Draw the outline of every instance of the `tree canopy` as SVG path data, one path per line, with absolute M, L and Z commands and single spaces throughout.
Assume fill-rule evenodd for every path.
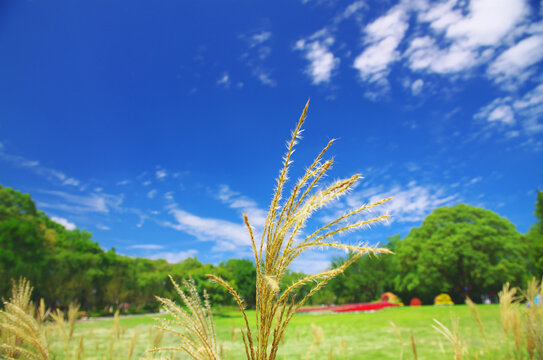
M 537 222 L 531 226 L 525 238 L 528 249 L 528 270 L 531 275 L 539 279 L 543 278 L 543 191 L 538 191 L 534 214 L 537 218 Z
M 218 285 L 207 280 L 206 273 L 213 273 L 229 281 L 236 289 L 250 308 L 255 304 L 256 267 L 252 261 L 244 259 L 231 259 L 217 266 L 202 263 L 193 257 L 175 264 L 160 260 L 127 257 L 117 254 L 115 249 L 103 250 L 92 238 L 92 234 L 77 229 L 69 231 L 37 209 L 30 196 L 9 188 L 0 186 L 0 285 L 0 298 L 6 297 L 10 289 L 9 279 L 24 276 L 32 282 L 36 299 L 43 297 L 48 305 L 64 307 L 76 300 L 88 311 L 102 312 L 106 309 L 129 305 L 132 311 L 151 311 L 159 308 L 154 296 L 170 297 L 175 293 L 168 278 L 169 274 L 179 283 L 190 275 L 194 279 L 199 293 L 205 289 L 213 303 L 217 305 L 232 305 L 232 298 Z M 518 233 L 512 223 L 491 211 L 462 204 L 437 209 L 426 218 L 420 227 L 413 228 L 405 238 L 391 237 L 385 245 L 397 255 L 363 256 L 347 268 L 344 274 L 330 281 L 327 286 L 310 299 L 313 304 L 334 304 L 374 301 L 384 292 L 391 291 L 401 296 L 406 303 L 415 296 L 430 304 L 434 296 L 447 291 L 457 303 L 467 295 L 478 301 L 480 294 L 499 290 L 507 280 L 514 285 L 524 285 L 523 280 L 531 276 L 543 277 L 543 191 L 538 191 L 535 213 L 538 220 L 525 235 Z M 279 285 L 284 288 L 307 275 L 288 270 Z M 336 267 L 349 259 L 349 255 L 333 259 L 331 266 Z M 299 290 L 302 295 L 311 289 L 303 287 Z
M 406 238 L 399 243 L 397 249 L 397 262 L 395 284 L 400 291 L 406 291 L 427 299 L 441 292 L 448 292 L 458 298 L 466 296 L 475 297 L 488 291 L 498 291 L 505 282 L 520 284 L 526 272 L 525 265 L 526 248 L 521 240 L 521 236 L 512 223 L 491 211 L 463 204 L 450 207 L 443 207 L 435 210 L 426 218 L 420 227 L 412 229 Z

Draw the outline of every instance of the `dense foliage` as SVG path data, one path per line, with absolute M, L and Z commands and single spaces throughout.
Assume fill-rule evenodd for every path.
M 482 293 L 499 291 L 505 282 L 520 284 L 526 272 L 525 247 L 521 240 L 521 236 L 509 221 L 488 210 L 462 204 L 452 207 L 444 207 L 437 209 L 428 216 L 420 227 L 412 229 L 407 237 L 400 242 L 397 249 L 397 275 L 395 279 L 396 286 L 399 290 L 414 293 L 429 300 L 434 295 L 444 291 L 462 299 L 466 297 L 479 298 Z
M 538 191 L 534 214 L 538 220 L 530 229 L 528 233 L 525 235 L 525 239 L 528 249 L 528 271 L 534 276 L 540 280 L 543 276 L 543 191 Z
M 43 297 L 48 305 L 66 307 L 70 301 L 78 301 L 86 311 L 99 312 L 125 305 L 132 311 L 148 311 L 158 309 L 155 295 L 171 298 L 175 292 L 167 278 L 170 273 L 178 283 L 190 275 L 195 281 L 200 292 L 205 288 L 214 304 L 231 305 L 231 297 L 218 285 L 207 280 L 205 274 L 214 273 L 233 284 L 250 308 L 255 305 L 255 266 L 251 260 L 232 259 L 217 265 L 203 264 L 193 257 L 176 264 L 143 258 L 132 258 L 120 255 L 113 249 L 105 251 L 93 240 L 90 233 L 76 229 L 70 231 L 51 220 L 36 207 L 30 196 L 0 185 L 0 298 L 6 298 L 10 289 L 9 279 L 25 276 L 35 286 L 34 297 Z M 397 236 L 388 239 L 387 246 L 397 255 L 363 256 L 312 298 L 313 304 L 335 304 L 374 301 L 385 291 L 397 292 L 407 303 L 414 295 L 431 304 L 434 295 L 443 292 L 449 292 L 456 301 L 467 295 L 478 301 L 480 294 L 497 291 L 505 281 L 521 286 L 533 275 L 540 279 L 543 275 L 543 191 L 538 191 L 535 214 L 538 220 L 525 235 L 518 233 L 512 223 L 490 211 L 465 205 L 439 208 L 427 217 L 420 227 L 415 228 L 403 239 Z M 287 272 L 280 282 L 284 289 L 305 274 Z M 336 267 L 349 260 L 349 256 L 334 260 L 332 265 Z M 310 288 L 300 290 L 302 294 Z
M 90 233 L 76 229 L 70 231 L 48 218 L 46 214 L 38 210 L 28 194 L 24 194 L 9 188 L 0 186 L 0 298 L 7 298 L 11 288 L 10 280 L 24 275 L 35 287 L 34 295 L 36 299 L 43 298 L 49 306 L 65 307 L 72 301 L 78 301 L 86 311 L 102 312 L 106 310 L 128 305 L 132 311 L 144 311 L 155 310 L 159 307 L 154 295 L 169 297 L 174 293 L 168 278 L 170 273 L 178 282 L 190 275 L 194 278 L 200 292 L 205 288 L 214 304 L 231 304 L 231 298 L 219 285 L 204 281 L 206 273 L 216 273 L 240 288 L 240 292 L 250 302 L 254 297 L 254 289 L 251 294 L 251 284 L 244 278 L 254 278 L 254 266 L 250 261 L 240 260 L 231 260 L 219 266 L 200 263 L 195 257 L 176 264 L 171 264 L 163 260 L 152 260 L 144 258 L 132 258 L 117 254 L 114 248 L 106 252 L 92 239 Z

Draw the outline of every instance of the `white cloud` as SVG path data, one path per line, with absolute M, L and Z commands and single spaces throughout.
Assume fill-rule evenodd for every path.
M 218 191 L 213 195 L 234 210 L 236 209 L 248 215 L 251 225 L 256 227 L 259 229 L 263 228 L 267 214 L 267 211 L 259 208 L 256 202 L 244 196 L 237 192 L 231 190 L 228 185 L 219 185 Z
M 108 226 L 100 224 L 97 224 L 96 227 L 101 230 L 105 231 L 109 231 L 111 228 Z
M 76 229 L 77 226 L 73 223 L 64 218 L 55 216 L 51 216 L 50 219 L 59 224 L 65 227 L 66 229 L 71 231 L 72 230 Z
M 229 74 L 226 72 L 224 72 L 222 76 L 217 80 L 217 85 L 225 88 L 229 88 L 231 83 L 230 80 Z
M 77 186 L 80 184 L 79 181 L 73 178 L 66 178 L 63 182 L 62 184 L 64 185 L 68 185 Z
M 529 135 L 534 135 L 532 134 L 543 132 L 543 84 L 541 84 L 529 91 L 521 98 L 515 101 L 513 104 L 514 109 L 523 120 L 523 130 Z
M 413 94 L 413 95 L 417 95 L 421 92 L 424 85 L 424 81 L 421 79 L 416 79 L 411 85 L 411 90 Z
M 157 192 L 157 190 L 155 189 L 150 190 L 147 194 L 147 196 L 149 199 L 153 199 L 156 196 Z
M 365 37 L 364 42 L 366 46 L 363 52 L 355 58 L 353 66 L 359 71 L 360 79 L 365 82 L 375 83 L 380 87 L 385 88 L 389 85 L 386 78 L 390 71 L 389 66 L 401 57 L 397 49 L 405 34 L 408 27 L 406 11 L 402 6 L 399 5 L 392 8 L 383 16 L 375 20 L 364 28 Z
M 420 24 L 428 24 L 434 32 L 424 36 L 415 37 L 411 42 L 405 54 L 408 60 L 410 68 L 414 71 L 425 71 L 443 74 L 457 73 L 469 70 L 480 64 L 490 61 L 495 51 L 513 34 L 515 29 L 522 24 L 529 12 L 529 8 L 524 0 L 472 0 L 467 7 L 464 2 L 459 0 L 451 0 L 438 3 L 428 2 L 418 2 L 423 5 L 415 8 L 418 12 L 418 20 Z
M 87 213 L 91 212 L 100 213 L 108 213 L 112 210 L 119 210 L 124 198 L 121 196 L 113 195 L 102 193 L 97 194 L 93 193 L 86 195 L 74 195 L 66 192 L 56 191 L 48 191 L 42 190 L 41 193 L 53 196 L 54 197 L 61 198 L 64 202 L 58 203 L 38 202 L 38 206 L 41 207 L 56 209 L 76 213 Z
M 391 196 L 393 199 L 374 210 L 380 213 L 387 213 L 392 215 L 392 221 L 407 222 L 418 222 L 423 220 L 430 212 L 439 207 L 451 204 L 459 200 L 457 194 L 447 195 L 447 188 L 443 186 L 431 185 L 424 186 L 411 182 L 406 187 L 396 186 L 387 189 L 382 186 L 368 188 L 355 192 L 350 197 L 346 198 L 346 202 L 349 208 L 355 208 L 360 206 L 364 203 L 377 201 Z
M 212 250 L 221 251 L 234 251 L 239 249 L 239 247 L 245 247 L 250 245 L 250 238 L 247 230 L 244 224 L 240 223 L 235 223 L 224 220 L 212 218 L 206 218 L 195 215 L 180 209 L 173 209 L 169 212 L 174 216 L 176 223 L 165 223 L 164 225 L 168 226 L 177 230 L 185 232 L 195 237 L 201 241 L 212 241 L 216 243 Z
M 328 30 L 324 29 L 317 32 L 311 36 L 305 39 L 301 39 L 296 42 L 295 49 L 303 52 L 305 57 L 310 63 L 305 71 L 312 78 L 312 83 L 316 85 L 329 82 L 335 69 L 339 66 L 340 60 L 339 58 L 334 56 L 330 49 L 334 42 L 334 37 L 329 34 Z
M 253 73 L 262 84 L 272 87 L 276 85 L 276 81 L 271 78 L 271 74 L 268 72 L 258 67 L 253 69 Z
M 476 55 L 472 49 L 463 47 L 456 44 L 451 45 L 450 48 L 442 49 L 437 46 L 436 40 L 429 36 L 413 38 L 405 54 L 408 60 L 409 67 L 414 71 L 427 71 L 442 74 L 449 74 L 458 72 L 473 67 L 477 62 Z
M 515 122 L 513 111 L 510 106 L 504 105 L 503 105 L 493 109 L 488 116 L 487 120 L 491 122 L 494 121 L 500 121 L 506 124 L 514 124 Z
M 126 179 L 121 181 L 120 181 L 116 183 L 116 185 L 121 186 L 127 185 L 127 184 L 131 183 L 131 180 Z
M 515 118 L 512 106 L 512 97 L 505 97 L 496 99 L 491 103 L 485 106 L 479 110 L 477 114 L 474 115 L 474 118 L 478 119 L 482 119 L 486 120 L 491 123 L 493 122 L 508 125 L 512 125 L 516 123 Z
M 129 246 L 129 248 L 134 249 L 154 250 L 159 250 L 164 248 L 164 246 L 156 244 L 137 244 Z
M 12 164 L 17 167 L 24 168 L 28 169 L 38 175 L 43 177 L 52 182 L 63 185 L 67 185 L 76 187 L 80 185 L 80 181 L 72 177 L 68 177 L 67 175 L 60 171 L 50 168 L 44 166 L 39 163 L 39 161 L 29 160 L 21 156 L 8 154 L 9 153 L 4 152 L 5 148 L 3 144 L 0 148 L 0 159 L 8 162 Z
M 264 85 L 272 87 L 276 85 L 276 81 L 272 78 L 271 71 L 264 65 L 266 59 L 272 54 L 272 48 L 268 45 L 273 33 L 267 30 L 263 30 L 255 33 L 240 35 L 240 38 L 248 44 L 248 48 L 246 52 L 242 54 L 241 58 L 245 63 L 246 66 L 250 69 L 253 76 Z M 236 87 L 241 88 L 245 85 L 241 82 L 238 82 Z M 228 86 L 231 84 L 228 80 Z
M 159 179 L 164 179 L 168 175 L 166 170 L 164 169 L 158 169 L 155 173 L 156 178 Z
M 361 9 L 365 8 L 365 1 L 360 1 L 360 0 L 352 3 L 346 7 L 342 14 L 341 20 L 346 19 L 350 17 Z
M 272 34 L 270 31 L 263 31 L 255 34 L 250 37 L 250 47 L 254 47 L 259 45 L 265 42 L 271 38 Z
M 488 67 L 488 75 L 498 83 L 503 83 L 506 85 L 524 82 L 533 72 L 529 68 L 543 59 L 543 35 L 534 35 L 523 40 L 508 49 L 498 56 L 494 62 Z
M 168 192 L 164 194 L 164 198 L 167 200 L 173 200 L 173 192 L 171 191 L 169 192 Z
M 153 259 L 163 259 L 170 263 L 178 263 L 188 258 L 193 257 L 197 255 L 198 251 L 194 249 L 188 249 L 190 250 L 175 252 L 161 252 L 150 255 L 148 258 Z
M 317 250 L 313 250 L 304 253 L 293 261 L 293 262 L 289 267 L 290 270 L 298 272 L 302 272 L 306 274 L 315 274 L 320 273 L 330 268 L 331 264 L 329 251 L 326 250 L 322 251 Z
M 141 184 L 144 186 L 149 186 L 151 183 L 151 181 L 149 180 L 145 181 Z
M 518 123 L 525 134 L 530 136 L 543 131 L 543 124 L 540 122 L 543 117 L 543 84 L 540 84 L 520 97 L 516 99 L 510 96 L 502 97 L 496 99 L 489 104 L 481 108 L 474 116 L 475 119 L 480 119 L 485 120 L 491 123 L 508 125 L 508 128 Z M 507 130 L 506 137 L 516 137 L 520 134 L 518 130 Z
M 528 5 L 522 0 L 473 0 L 469 2 L 469 12 L 464 16 L 459 16 L 458 21 L 453 21 L 446 28 L 446 36 L 466 44 L 466 46 L 490 46 L 499 44 L 504 37 L 518 24 L 523 20 L 528 13 Z M 455 11 L 460 15 L 460 10 Z

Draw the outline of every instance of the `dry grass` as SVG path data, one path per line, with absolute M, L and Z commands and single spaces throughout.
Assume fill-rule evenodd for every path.
M 480 358 L 505 359 L 543 359 L 543 305 L 541 301 L 543 297 L 543 285 L 534 278 L 528 284 L 526 290 L 520 291 L 521 295 L 516 295 L 520 292 L 518 288 L 511 288 L 509 283 L 505 283 L 499 294 L 499 304 L 500 318 L 503 330 L 502 335 L 502 341 L 491 347 L 477 307 L 468 297 L 465 302 L 470 308 L 475 319 L 485 346 L 484 350 L 473 346 L 469 346 L 464 343 L 460 334 L 458 320 L 451 313 L 452 323 L 451 329 L 434 319 L 437 326 L 432 326 L 453 345 L 456 360 L 462 359 L 466 356 L 476 359 Z M 511 343 L 515 345 L 511 352 Z
M 18 282 L 13 284 L 12 291 L 12 296 L 9 301 L 4 302 L 4 310 L 0 312 L 0 329 L 1 333 L 0 354 L 1 358 L 6 359 L 18 359 L 45 360 L 49 359 L 49 354 L 47 342 L 40 323 L 34 317 L 35 308 L 30 299 L 33 289 L 30 284 L 26 279 L 21 278 Z
M 69 306 L 67 314 L 69 330 L 68 331 L 68 339 L 71 340 L 73 336 L 74 331 L 75 323 L 78 317 L 78 313 L 80 308 L 80 305 L 76 303 L 70 303 Z
M 350 221 L 362 213 L 389 200 L 385 199 L 355 209 L 307 235 L 302 232 L 310 216 L 328 203 L 346 194 L 361 177 L 357 173 L 349 178 L 338 180 L 323 188 L 317 186 L 332 166 L 333 159 L 323 160 L 324 156 L 334 141 L 329 141 L 306 170 L 305 174 L 295 183 L 289 196 L 283 201 L 290 166 L 295 146 L 301 136 L 309 101 L 303 111 L 287 145 L 287 149 L 277 181 L 276 187 L 262 232 L 260 243 L 256 239 L 255 232 L 251 226 L 248 217 L 244 214 L 244 219 L 249 235 L 257 268 L 256 289 L 256 311 L 255 328 L 250 327 L 245 310 L 245 304 L 233 287 L 223 280 L 214 275 L 208 275 L 211 279 L 224 287 L 234 298 L 244 318 L 245 328 L 241 332 L 247 360 L 272 360 L 276 358 L 278 348 L 287 326 L 296 312 L 308 299 L 331 279 L 340 274 L 351 264 L 366 253 L 390 253 L 389 249 L 380 249 L 366 246 L 340 243 L 333 240 L 333 236 L 357 229 L 362 228 L 386 219 L 388 214 L 369 219 Z M 281 292 L 279 284 L 287 269 L 295 259 L 308 250 L 329 247 L 353 252 L 353 256 L 340 267 L 301 279 Z M 202 330 L 197 343 L 203 350 L 191 345 L 190 341 L 181 337 L 183 343 L 178 349 L 188 352 L 195 359 L 217 359 L 215 335 L 210 331 L 195 327 L 198 317 L 183 317 L 177 307 L 168 300 L 161 299 L 166 309 L 179 316 L 179 323 L 190 332 L 196 329 Z M 309 293 L 301 298 L 297 298 L 297 290 L 307 283 L 314 283 Z M 190 313 L 195 316 L 201 311 L 196 309 Z M 168 327 L 169 331 L 177 331 Z
M 401 334 L 401 332 L 398 326 L 392 321 L 390 323 L 394 330 L 394 331 L 400 342 L 401 349 L 400 352 L 400 360 L 403 360 L 404 350 L 404 343 L 403 338 Z
M 534 278 L 528 283 L 527 289 L 523 291 L 523 295 L 527 303 L 524 325 L 526 344 L 526 348 L 530 359 L 543 359 L 543 304 L 541 304 L 543 296 L 543 287 L 541 283 Z M 539 295 L 539 304 L 536 304 L 536 299 Z
M 175 323 L 182 326 L 182 332 L 171 326 L 174 322 L 167 319 L 160 319 L 161 324 L 160 329 L 176 336 L 182 343 L 177 347 L 156 347 L 150 350 L 150 352 L 165 351 L 182 351 L 188 354 L 192 358 L 198 360 L 219 359 L 219 353 L 215 333 L 215 329 L 210 305 L 207 298 L 207 294 L 204 292 L 204 302 L 203 304 L 198 295 L 194 284 L 192 280 L 184 281 L 184 285 L 187 289 L 188 293 L 187 295 L 171 277 L 170 278 L 175 288 L 187 309 L 185 310 L 172 301 L 168 299 L 156 297 L 162 304 L 164 309 L 175 319 Z
M 451 314 L 451 321 L 452 325 L 451 329 L 447 328 L 447 327 L 436 319 L 433 321 L 437 324 L 432 327 L 440 333 L 453 345 L 455 357 L 455 360 L 462 360 L 464 353 L 468 351 L 464 346 L 463 342 L 460 335 L 459 328 L 459 319 Z
M 418 358 L 417 348 L 414 335 L 412 331 L 410 334 L 410 339 L 412 350 L 414 360 L 417 360 Z
M 468 297 L 467 297 L 465 301 L 472 311 L 474 316 L 480 332 L 484 340 L 487 352 L 489 351 L 489 346 L 488 339 L 485 332 L 478 309 L 474 302 Z

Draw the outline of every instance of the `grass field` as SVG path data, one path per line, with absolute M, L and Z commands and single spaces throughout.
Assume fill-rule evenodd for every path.
M 399 339 L 390 323 L 392 321 L 400 328 L 404 344 L 403 359 L 413 359 L 410 340 L 410 332 L 414 335 L 419 359 L 454 359 L 454 354 L 451 344 L 432 327 L 434 317 L 450 328 L 452 313 L 460 319 L 460 333 L 470 352 L 470 358 L 499 359 L 505 355 L 498 305 L 486 305 L 478 306 L 482 321 L 490 343 L 490 348 L 502 350 L 494 352 L 479 353 L 485 350 L 485 345 L 469 306 L 461 305 L 445 307 L 430 306 L 390 308 L 374 313 L 312 314 L 298 314 L 293 318 L 279 352 L 279 359 L 401 359 L 402 346 Z M 132 359 L 152 358 L 154 354 L 146 354 L 145 350 L 151 348 L 156 331 L 151 327 L 155 323 L 152 315 L 120 317 L 120 339 L 116 340 L 113 319 L 82 321 L 77 323 L 75 332 L 70 344 L 70 358 L 77 359 L 77 351 L 81 336 L 85 337 L 83 359 L 127 359 L 131 342 L 136 331 L 138 334 Z M 243 343 L 237 329 L 243 324 L 239 312 L 231 311 L 215 314 L 217 335 L 227 355 L 226 359 L 245 359 Z M 51 345 L 56 359 L 65 359 L 64 345 L 54 325 L 49 325 L 53 341 Z M 176 346 L 178 342 L 170 335 L 165 333 L 160 346 Z M 155 358 L 189 359 L 186 355 L 178 352 L 174 354 L 163 353 Z M 254 312 L 249 311 L 249 317 L 253 318 Z M 320 332 L 322 328 L 322 336 L 316 341 Z

